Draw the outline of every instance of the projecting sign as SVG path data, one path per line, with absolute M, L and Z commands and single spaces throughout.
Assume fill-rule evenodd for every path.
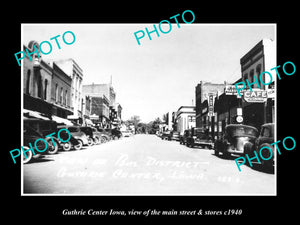
M 214 116 L 214 97 L 215 97 L 214 93 L 209 93 L 208 96 L 208 116 Z
M 235 86 L 236 85 L 226 85 L 225 88 L 224 93 L 225 91 L 225 95 L 239 95 L 237 94 L 237 90 Z M 239 90 L 240 89 L 244 87 L 244 85 L 238 85 Z M 242 95 L 243 90 L 239 91 L 241 92 Z
M 256 89 L 252 89 L 252 91 L 248 90 L 243 93 L 243 97 L 246 102 L 259 103 L 265 102 L 266 101 L 268 97 L 267 92 L 266 90 Z

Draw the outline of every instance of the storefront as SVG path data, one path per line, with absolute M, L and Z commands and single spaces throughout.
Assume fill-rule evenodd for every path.
M 218 97 L 215 98 L 214 113 L 215 111 L 215 121 L 217 128 L 217 130 L 215 136 L 216 136 L 220 137 L 225 129 L 225 126 L 229 124 L 234 124 L 238 123 L 237 119 L 239 108 L 239 100 L 236 95 L 228 95 L 224 93 Z

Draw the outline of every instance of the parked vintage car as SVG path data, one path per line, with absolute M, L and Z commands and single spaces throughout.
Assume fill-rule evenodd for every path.
M 40 133 L 35 130 L 29 126 L 25 124 L 24 123 L 23 136 L 23 146 L 24 150 L 30 149 L 29 148 L 29 144 L 30 142 L 31 146 L 34 146 L 35 141 L 40 138 L 45 139 L 45 137 Z M 45 154 L 49 151 L 49 146 L 48 144 L 48 149 L 42 152 L 39 152 L 35 151 L 35 155 L 31 152 L 33 151 L 26 151 L 25 154 L 21 154 L 23 155 L 23 163 L 25 164 L 31 161 L 32 161 L 33 158 L 38 158 L 40 155 Z M 44 141 L 39 141 L 36 143 L 36 147 L 41 150 L 46 148 Z M 48 142 L 47 142 L 47 143 L 51 144 Z M 51 147 L 50 150 L 51 152 Z M 25 156 L 26 153 L 26 158 Z
M 88 145 L 88 138 L 84 132 L 80 130 L 80 127 L 78 126 L 69 126 L 62 125 L 58 126 L 59 129 L 63 128 L 67 128 L 70 132 L 72 136 L 76 139 L 77 139 L 78 143 L 77 145 L 73 145 L 74 149 L 76 150 L 80 150 L 84 145 Z
M 86 135 L 88 139 L 88 146 L 92 146 L 95 142 L 94 141 L 94 137 L 92 128 L 88 126 L 80 126 L 79 129 L 86 134 Z
M 105 131 L 105 129 L 100 127 L 101 126 L 96 126 L 96 129 L 99 130 L 97 131 L 101 133 L 102 140 L 102 144 L 103 143 L 107 142 L 111 140 L 111 137 L 109 132 Z
M 50 150 L 47 152 L 50 154 L 56 154 L 60 147 L 61 148 L 66 151 L 70 150 L 72 145 L 77 145 L 78 141 L 73 137 L 72 136 L 68 142 L 61 142 L 57 136 L 58 130 L 59 132 L 58 125 L 55 121 L 51 120 L 44 120 L 36 118 L 24 118 L 24 124 L 31 127 L 32 128 L 36 131 L 40 133 L 44 136 L 46 136 L 52 133 L 56 133 L 52 136 L 55 145 L 52 144 L 51 137 L 48 137 L 44 139 L 48 141 L 50 140 L 51 142 Z M 63 138 L 64 133 L 62 131 L 61 136 L 61 138 L 66 140 L 68 138 Z
M 102 136 L 101 132 L 100 132 L 94 127 L 92 127 L 93 135 L 93 139 L 95 144 L 98 144 L 103 143 Z
M 126 131 L 121 131 L 122 133 L 123 138 L 124 137 L 128 137 L 133 136 L 132 132 L 128 130 L 124 130 Z
M 191 130 L 189 129 L 184 131 L 183 135 L 180 135 L 179 139 L 179 143 L 185 145 L 186 145 L 186 141 L 188 137 L 190 134 Z
M 221 139 L 216 140 L 215 145 L 215 155 L 219 155 L 220 151 L 223 155 L 223 157 L 228 157 L 232 154 L 237 154 L 241 155 L 245 154 L 244 147 L 247 143 L 255 144 L 254 143 L 255 141 L 258 136 L 258 130 L 254 127 L 246 125 L 238 124 L 230 124 L 225 127 L 225 131 L 222 136 Z
M 272 157 L 268 160 L 260 160 L 261 164 L 264 166 L 268 167 L 272 167 L 274 164 L 274 146 L 270 145 L 275 142 L 274 141 L 274 123 L 266 123 L 268 124 L 263 124 L 261 127 L 260 133 L 257 139 L 256 139 L 254 143 L 250 142 L 245 145 L 245 153 L 246 153 L 250 156 L 254 155 L 253 151 L 254 152 L 255 150 L 258 155 L 259 153 L 261 148 L 265 146 L 269 147 L 269 149 L 272 149 Z M 266 159 L 270 157 L 270 153 L 268 149 L 263 149 L 261 152 L 262 157 Z
M 179 132 L 175 131 L 173 131 L 170 133 L 170 137 L 169 135 L 170 140 L 180 141 L 178 140 L 180 140 L 180 136 Z
M 162 140 L 170 140 L 170 138 L 171 132 L 169 131 L 165 131 L 160 135 L 162 136 L 160 136 Z
M 111 129 L 112 128 L 106 128 L 105 131 L 109 133 L 112 139 L 118 139 L 122 137 L 122 135 L 121 131 L 115 128 Z
M 202 128 L 192 128 L 188 134 L 188 135 L 185 142 L 186 146 L 193 148 L 195 146 L 199 146 L 202 148 L 207 148 L 212 149 L 214 146 L 214 144 L 210 135 L 206 134 Z

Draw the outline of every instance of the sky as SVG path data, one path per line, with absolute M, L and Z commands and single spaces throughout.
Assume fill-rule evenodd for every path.
M 153 24 L 43 24 L 22 24 L 22 44 L 28 45 L 29 41 L 34 40 L 38 42 L 49 41 L 52 45 L 52 52 L 47 55 L 42 55 L 42 58 L 56 60 L 68 58 L 73 58 L 83 70 L 83 84 L 100 83 L 109 83 L 111 78 L 116 95 L 116 101 L 122 105 L 122 119 L 125 120 L 137 114 L 143 122 L 150 122 L 170 111 L 177 111 L 179 107 L 195 104 L 195 88 L 200 81 L 204 81 L 216 83 L 233 82 L 241 77 L 240 59 L 263 38 L 276 39 L 276 26 L 272 24 L 202 24 L 198 23 L 186 24 L 182 22 L 179 29 L 175 22 L 170 32 L 166 34 L 159 32 L 159 38 L 155 32 L 151 34 L 152 40 L 147 37 L 145 26 L 149 31 L 153 30 Z M 66 45 L 62 40 L 62 34 L 67 31 L 71 31 L 75 34 L 76 40 L 72 45 Z M 137 42 L 134 33 L 142 29 L 145 33 L 144 38 L 140 39 L 140 46 Z M 58 35 L 61 50 L 57 48 L 55 41 L 49 39 Z M 168 25 L 161 27 L 164 31 L 168 30 Z M 48 51 L 46 43 L 43 47 L 44 52 Z M 71 40 L 70 36 L 66 35 L 67 42 Z

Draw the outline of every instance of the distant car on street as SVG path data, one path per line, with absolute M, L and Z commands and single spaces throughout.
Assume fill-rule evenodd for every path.
M 191 130 L 189 129 L 187 130 L 185 130 L 183 134 L 184 135 L 180 135 L 179 140 L 180 144 L 186 145 L 187 139 L 189 137 Z
M 214 144 L 211 137 L 204 132 L 203 129 L 199 128 L 192 128 L 188 134 L 188 135 L 185 142 L 186 146 L 193 148 L 194 146 L 198 146 L 202 148 L 207 148 L 212 149 L 214 146 Z
M 122 137 L 122 135 L 121 131 L 115 128 L 110 129 L 112 128 L 106 128 L 105 131 L 109 133 L 112 139 L 118 139 Z
M 178 140 L 180 140 L 180 136 L 179 132 L 175 131 L 172 131 L 170 134 L 170 140 L 180 141 Z
M 105 130 L 106 129 L 99 127 L 101 126 L 96 126 L 96 129 L 99 130 L 97 131 L 101 133 L 102 141 L 104 143 L 110 141 L 112 138 L 110 133 Z
M 245 153 L 245 146 L 252 144 L 254 144 L 255 141 L 258 136 L 258 130 L 254 127 L 246 125 L 238 124 L 230 124 L 225 127 L 225 131 L 222 137 L 215 142 L 215 155 L 219 155 L 220 151 L 222 153 L 224 158 L 228 158 L 231 154 L 235 154 L 244 155 Z
M 169 131 L 165 131 L 160 135 L 162 136 L 160 136 L 162 140 L 170 140 L 170 136 L 171 132 Z
M 253 144 L 253 142 L 250 142 L 246 144 L 245 145 L 245 154 L 246 152 L 249 156 L 249 157 L 253 155 L 254 157 L 254 152 L 255 150 L 258 155 L 260 150 L 260 149 L 266 146 L 270 149 L 272 149 L 272 157 L 268 160 L 260 160 L 262 166 L 268 167 L 268 168 L 273 166 L 274 164 L 274 146 L 270 144 L 274 143 L 274 123 L 266 123 L 268 124 L 263 124 L 261 127 L 260 133 L 258 137 Z M 266 149 L 261 150 L 261 154 L 265 159 L 269 158 L 271 153 Z
M 132 132 L 128 131 L 130 130 L 124 130 L 126 131 L 122 131 L 122 136 L 125 137 L 129 137 L 133 135 Z

